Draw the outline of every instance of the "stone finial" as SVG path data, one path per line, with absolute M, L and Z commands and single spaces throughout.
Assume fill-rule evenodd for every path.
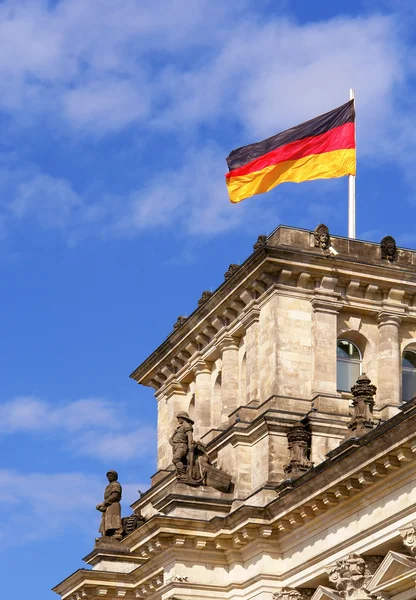
M 380 241 L 381 253 L 381 258 L 390 262 L 397 261 L 397 248 L 395 240 L 392 236 L 386 236 Z
M 224 279 L 227 280 L 231 278 L 240 268 L 240 265 L 236 264 L 230 264 L 227 270 L 224 275 Z
M 403 545 L 408 548 L 412 555 L 416 557 L 416 521 L 413 521 L 408 527 L 404 528 L 399 531 L 403 541 Z
M 354 437 L 359 437 L 363 435 L 374 428 L 376 424 L 373 417 L 373 409 L 375 402 L 373 396 L 375 395 L 377 388 L 371 384 L 371 381 L 364 372 L 357 380 L 356 384 L 351 389 L 353 396 L 352 404 L 353 410 L 353 414 L 350 423 L 348 424 L 349 432 L 345 438 Z
M 318 247 L 325 251 L 329 249 L 331 245 L 331 240 L 328 227 L 324 224 L 319 224 L 314 231 L 315 243 L 315 247 Z
M 284 466 L 284 472 L 292 478 L 298 477 L 313 467 L 313 463 L 309 460 L 311 436 L 306 425 L 299 421 L 300 422 L 295 423 L 287 435 L 290 458 L 288 463 Z
M 350 600 L 365 600 L 370 599 L 369 594 L 364 590 L 383 560 L 383 556 L 361 556 L 357 554 L 351 554 L 346 558 L 338 561 L 327 570 L 330 582 L 334 584 L 341 597 Z
M 179 329 L 187 320 L 187 317 L 183 316 L 179 316 L 173 326 L 173 330 L 175 331 Z
M 213 292 L 206 290 L 205 290 L 198 301 L 198 307 L 200 307 L 208 301 L 209 299 L 213 294 Z
M 287 587 L 283 587 L 285 588 L 280 588 L 273 593 L 273 600 L 308 600 L 312 597 L 316 590 L 312 588 L 304 588 L 298 589 Z
M 257 240 L 255 244 L 253 246 L 253 250 L 256 251 L 260 250 L 260 249 L 265 247 L 267 244 L 267 236 L 265 235 L 259 235 Z

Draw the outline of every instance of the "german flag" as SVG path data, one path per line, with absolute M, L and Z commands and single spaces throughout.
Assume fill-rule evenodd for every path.
M 244 199 L 270 190 L 281 183 L 341 177 L 347 175 L 356 175 L 355 116 L 354 99 L 342 106 L 278 134 L 263 141 L 245 146 L 232 151 L 226 160 L 230 171 L 225 176 L 231 203 L 237 203 Z

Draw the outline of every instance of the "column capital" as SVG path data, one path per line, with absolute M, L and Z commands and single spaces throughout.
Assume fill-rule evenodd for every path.
M 176 381 L 172 381 L 165 387 L 164 392 L 166 399 L 168 399 L 173 396 L 186 396 L 187 392 L 186 387 L 185 385 L 181 383 Z
M 314 312 L 319 312 L 333 314 L 338 314 L 341 308 L 342 308 L 342 304 L 336 301 L 332 301 L 327 299 L 318 298 L 316 297 L 311 300 L 311 304 Z
M 202 359 L 199 359 L 192 365 L 191 370 L 192 374 L 196 376 L 200 375 L 201 374 L 210 374 L 212 370 L 212 362 L 209 362 Z
M 401 318 L 399 314 L 388 311 L 383 310 L 378 313 L 378 326 L 381 327 L 385 325 L 393 325 L 397 327 L 399 327 L 400 324 L 402 319 Z
M 411 553 L 414 557 L 416 554 L 416 521 L 414 521 L 405 528 L 398 530 L 403 540 L 403 544 Z
M 230 335 L 226 335 L 220 340 L 219 341 L 218 345 L 221 352 L 231 349 L 238 350 L 239 344 L 239 338 Z

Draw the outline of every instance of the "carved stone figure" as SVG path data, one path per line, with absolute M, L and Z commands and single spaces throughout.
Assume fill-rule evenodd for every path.
M 96 509 L 102 513 L 102 516 L 99 531 L 102 535 L 102 537 L 110 537 L 116 540 L 120 540 L 122 537 L 123 531 L 120 502 L 122 495 L 122 488 L 118 480 L 118 473 L 112 470 L 107 473 L 107 478 L 109 482 L 104 491 L 104 502 L 97 504 Z
M 213 292 L 206 290 L 205 290 L 198 301 L 198 305 L 199 307 L 206 303 L 213 294 Z
M 187 317 L 183 316 L 179 316 L 177 319 L 177 320 L 173 326 L 173 330 L 175 331 L 181 327 L 187 320 Z
M 231 278 L 234 274 L 235 273 L 240 269 L 240 265 L 236 264 L 230 264 L 228 269 L 224 275 L 224 279 L 227 280 Z
M 193 429 L 193 421 L 186 412 L 180 412 L 176 415 L 179 424 L 169 440 L 173 451 L 173 458 L 172 460 L 175 467 L 178 478 L 185 477 L 187 473 L 187 460 L 189 452 L 194 450 Z
M 413 521 L 411 525 L 404 529 L 400 530 L 400 534 L 402 537 L 404 546 L 410 551 L 413 556 L 416 556 L 416 521 Z
M 339 560 L 327 570 L 330 582 L 334 583 L 337 590 L 342 598 L 354 600 L 363 600 L 371 598 L 366 591 L 365 588 L 383 560 L 383 556 L 361 556 L 357 554 L 351 554 L 345 559 Z
M 273 593 L 273 600 L 308 600 L 312 597 L 316 590 L 312 588 L 304 588 L 298 589 L 285 587 L 279 589 Z
M 210 464 L 210 459 L 203 444 L 193 439 L 193 421 L 186 412 L 178 412 L 177 417 L 179 424 L 175 430 L 169 441 L 172 447 L 173 453 L 173 461 L 176 471 L 176 475 L 179 482 L 194 486 L 205 485 L 209 485 L 220 491 L 227 492 L 232 480 L 230 476 Z
M 315 243 L 315 247 L 318 247 L 325 251 L 329 249 L 331 245 L 331 239 L 329 234 L 329 230 L 327 226 L 323 224 L 319 224 L 314 231 Z
M 364 372 L 357 380 L 356 384 L 350 389 L 354 397 L 352 402 L 353 414 L 350 423 L 348 424 L 349 432 L 345 438 L 354 437 L 360 437 L 375 427 L 376 423 L 373 417 L 373 409 L 375 402 L 373 397 L 377 390 L 376 386 L 372 385 L 370 380 Z
M 381 251 L 381 258 L 392 262 L 397 260 L 397 248 L 395 240 L 392 236 L 386 236 L 380 241 Z
M 311 436 L 306 425 L 299 421 L 293 425 L 292 429 L 287 433 L 288 445 L 290 456 L 289 462 L 284 467 L 284 472 L 292 478 L 297 477 L 301 475 L 313 467 L 313 463 L 309 460 L 310 454 L 310 446 Z
M 267 244 L 267 236 L 265 235 L 259 235 L 257 240 L 255 244 L 253 246 L 253 250 L 256 251 L 260 250 L 260 249 L 265 247 Z

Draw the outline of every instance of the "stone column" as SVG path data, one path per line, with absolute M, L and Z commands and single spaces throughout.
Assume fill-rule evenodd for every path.
M 246 349 L 246 366 L 247 388 L 247 396 L 246 400 L 247 404 L 260 401 L 259 394 L 259 362 L 258 358 L 259 350 L 259 325 L 260 309 L 252 309 L 247 315 L 242 324 L 246 327 L 245 341 Z
M 222 353 L 222 385 L 221 389 L 222 403 L 222 421 L 227 421 L 229 415 L 237 408 L 238 396 L 239 365 L 238 362 L 238 343 L 235 337 L 229 336 L 221 341 L 220 349 Z
M 379 331 L 378 348 L 378 380 L 376 402 L 380 408 L 386 405 L 393 405 L 397 406 L 401 404 L 401 361 L 399 337 L 399 328 L 401 321 L 400 317 L 396 314 L 390 313 L 386 311 L 381 311 L 378 316 Z
M 319 299 L 312 299 L 313 315 L 313 376 L 312 391 L 313 395 L 323 394 L 330 395 L 335 395 L 337 392 L 336 370 L 337 350 L 337 317 L 339 310 L 339 306 L 332 302 Z
M 202 360 L 197 362 L 193 369 L 193 372 L 195 376 L 195 413 L 194 418 L 195 422 L 194 427 L 194 436 L 197 441 L 212 427 L 211 411 L 212 393 L 211 370 L 213 365 Z

